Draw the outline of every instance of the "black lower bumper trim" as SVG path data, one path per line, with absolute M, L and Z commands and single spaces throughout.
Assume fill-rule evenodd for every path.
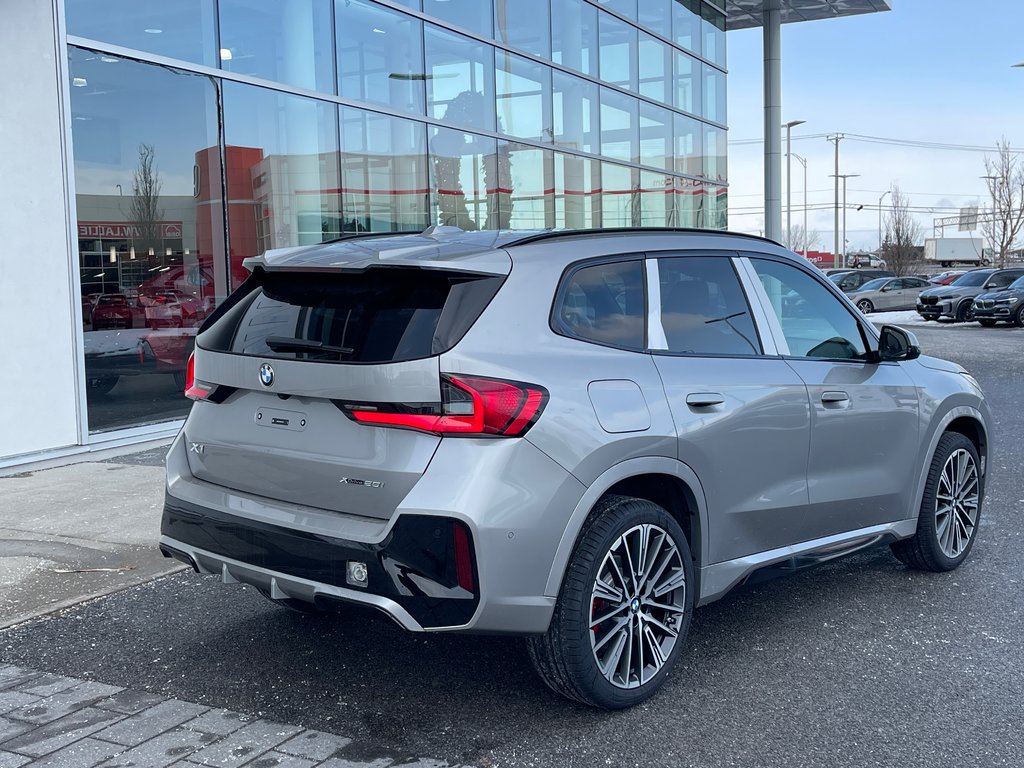
M 478 595 L 459 586 L 454 549 L 453 520 L 445 517 L 411 515 L 401 516 L 385 540 L 376 544 L 366 544 L 273 525 L 202 507 L 167 495 L 162 520 L 162 534 L 172 539 L 218 555 L 282 574 L 347 589 L 362 589 L 347 583 L 347 563 L 352 560 L 365 563 L 368 571 L 367 592 L 389 598 L 400 605 L 424 628 L 463 625 L 471 619 L 478 603 Z M 188 555 L 165 545 L 166 554 L 195 566 Z M 474 559 L 474 584 L 478 584 Z

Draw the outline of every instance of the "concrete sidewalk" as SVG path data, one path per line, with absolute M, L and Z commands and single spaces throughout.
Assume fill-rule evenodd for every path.
M 162 556 L 157 548 L 164 487 L 161 449 L 102 460 L 91 460 L 55 468 L 9 473 L 0 477 L 0 629 L 179 570 L 185 566 Z

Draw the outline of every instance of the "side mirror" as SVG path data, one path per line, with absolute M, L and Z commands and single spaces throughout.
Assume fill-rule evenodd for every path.
M 878 361 L 899 361 L 912 360 L 921 356 L 921 350 L 917 339 L 914 334 L 899 327 L 887 325 L 882 327 L 879 342 Z

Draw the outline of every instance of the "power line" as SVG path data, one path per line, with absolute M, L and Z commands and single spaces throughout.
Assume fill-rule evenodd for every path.
M 936 142 L 859 134 L 843 133 L 845 138 L 854 141 L 922 149 L 935 150 L 992 153 L 998 152 L 999 148 L 993 144 L 992 146 L 960 144 L 948 142 Z M 763 138 L 731 140 L 727 144 L 735 146 L 763 144 Z M 809 134 L 792 136 L 792 141 L 826 138 L 832 134 Z M 1024 149 L 1012 149 L 1008 150 L 1014 154 L 1024 154 Z

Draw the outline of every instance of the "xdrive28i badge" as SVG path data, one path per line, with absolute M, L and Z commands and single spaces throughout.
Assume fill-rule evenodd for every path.
M 260 381 L 263 385 L 268 387 L 272 385 L 275 377 L 274 371 L 272 367 L 269 363 L 264 363 L 259 370 L 259 377 Z

